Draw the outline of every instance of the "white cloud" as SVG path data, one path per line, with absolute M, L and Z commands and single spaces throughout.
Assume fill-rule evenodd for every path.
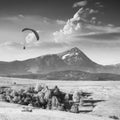
M 120 32 L 120 27 L 115 27 L 115 26 L 111 24 L 107 24 L 107 25 L 101 22 L 102 21 L 97 21 L 97 16 L 95 16 L 96 13 L 100 13 L 98 12 L 100 11 L 89 8 L 85 8 L 83 7 L 81 8 L 74 14 L 72 18 L 68 19 L 66 23 L 63 28 L 58 31 L 57 31 L 53 33 L 55 43 L 56 42 L 60 42 L 69 43 L 77 38 L 74 36 L 80 36 L 85 35 L 87 36 L 92 35 L 90 36 L 95 35 L 93 36 L 100 34 L 100 35 L 105 33 L 106 34 L 110 34 L 108 33 L 112 34 L 113 32 L 114 36 L 118 33 Z M 104 36 L 106 37 L 105 34 Z
M 19 18 L 23 18 L 26 17 L 22 14 L 19 14 L 18 16 Z
M 67 34 L 68 35 L 72 34 L 72 33 L 80 28 L 80 23 L 77 22 L 80 21 L 81 17 L 80 18 L 80 14 L 82 14 L 83 10 L 83 8 L 82 8 L 78 10 L 73 17 L 74 18 L 68 19 L 68 20 L 64 26 L 63 29 L 62 29 L 59 31 L 54 32 L 53 34 L 56 42 L 57 42 L 61 39 L 65 38 Z
M 89 12 L 90 14 L 94 13 L 98 13 L 99 11 L 98 10 L 90 9 Z
M 14 43 L 12 42 L 7 42 L 9 41 L 2 43 L 1 42 L 0 47 L 2 47 L 10 46 Z
M 97 23 L 96 19 L 98 19 L 96 17 L 92 17 L 90 21 L 91 24 L 96 24 Z
M 8 41 L 10 42 L 7 41 L 5 42 L 0 44 L 1 49 L 2 48 L 15 49 L 15 48 L 19 49 L 20 47 L 20 50 L 23 46 L 23 43 L 21 42 L 16 42 Z
M 73 4 L 73 7 L 83 7 L 87 5 L 87 1 L 85 0 L 83 1 L 77 2 Z
M 28 44 L 34 42 L 35 42 L 36 38 L 35 34 L 32 32 L 31 33 L 27 33 L 29 34 L 25 37 L 25 42 Z M 38 33 L 40 32 L 38 31 L 37 31 Z
M 100 8 L 104 7 L 100 2 L 96 2 L 95 5 L 98 7 L 102 7 Z
M 85 28 L 89 30 L 89 31 L 93 31 L 97 33 L 107 33 L 120 32 L 120 27 L 116 27 L 113 25 L 109 26 L 111 25 L 102 25 L 100 26 L 88 24 Z
M 57 24 L 62 25 L 63 25 L 67 22 L 66 21 L 60 20 L 56 20 Z
M 87 17 L 94 12 L 94 10 L 91 9 L 86 8 L 88 9 L 80 8 L 74 15 L 71 19 L 68 19 L 68 20 L 64 26 L 62 30 L 61 28 L 60 30 L 53 33 L 54 38 L 55 42 L 59 42 L 63 39 L 69 39 L 70 35 L 74 33 L 79 30 L 81 30 L 83 22 L 84 23 L 89 23 L 91 22 L 87 20 Z M 90 18 L 92 19 L 92 23 L 94 19 L 95 22 L 96 18 L 94 17 Z M 91 10 L 93 11 L 91 12 L 90 13 Z

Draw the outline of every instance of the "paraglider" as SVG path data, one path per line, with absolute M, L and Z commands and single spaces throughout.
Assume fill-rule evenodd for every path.
M 36 30 L 29 28 L 25 28 L 21 30 L 23 31 L 22 32 L 30 30 L 28 31 L 32 31 L 32 34 L 31 32 L 29 37 L 28 35 L 28 39 L 30 39 L 31 35 L 33 37 L 31 38 L 32 40 L 34 35 L 35 36 L 38 42 L 39 38 L 38 30 L 37 32 Z M 26 45 L 25 46 L 24 44 L 23 49 L 26 49 Z M 27 42 L 31 42 L 31 40 L 30 40 Z M 25 41 L 25 45 L 26 43 L 27 41 Z
M 25 45 L 23 48 L 24 49 L 26 49 Z

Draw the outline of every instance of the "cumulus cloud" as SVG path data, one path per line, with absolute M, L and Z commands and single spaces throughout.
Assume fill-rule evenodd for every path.
M 32 32 L 31 33 L 27 33 L 29 34 L 25 37 L 25 42 L 28 44 L 34 42 L 36 38 L 35 34 Z M 36 31 L 39 33 L 41 31 Z
M 83 8 L 82 8 L 78 10 L 73 17 L 74 18 L 68 19 L 68 20 L 64 26 L 62 30 L 61 28 L 60 31 L 57 31 L 53 33 L 54 37 L 55 37 L 55 41 L 58 42 L 58 40 L 63 38 L 67 36 L 65 35 L 68 35 L 72 33 L 80 28 L 80 23 L 77 22 L 80 21 L 81 17 L 80 19 L 80 15 L 83 11 Z
M 101 16 L 100 8 L 102 4 L 100 3 L 102 2 L 94 2 L 90 0 L 91 1 L 86 0 L 82 0 L 82 1 L 74 3 L 73 6 L 74 7 L 80 7 L 80 9 L 74 14 L 72 18 L 68 19 L 66 23 L 64 23 L 64 27 L 61 29 L 53 33 L 55 43 L 56 42 L 65 42 L 69 43 L 73 38 L 73 36 L 74 36 L 93 33 L 97 34 L 100 33 L 105 33 L 103 32 L 107 33 L 113 31 L 111 32 L 116 32 L 114 31 L 113 30 L 114 25 L 113 27 L 110 23 L 110 25 L 106 25 L 102 22 L 98 20 L 98 14 L 100 14 Z M 88 4 L 90 4 L 89 6 L 88 8 Z
M 83 7 L 87 5 L 87 1 L 85 0 L 83 1 L 77 2 L 73 4 L 74 9 L 76 7 Z
M 82 28 L 82 24 L 85 23 L 91 23 L 89 22 L 94 23 L 95 23 L 96 18 L 94 17 L 91 18 L 91 22 L 90 20 L 87 20 L 87 17 L 95 11 L 91 9 L 86 8 L 88 9 L 84 9 L 83 7 L 81 8 L 76 12 L 72 18 L 68 19 L 68 20 L 64 26 L 62 30 L 61 28 L 60 30 L 53 33 L 54 39 L 56 42 L 59 42 L 59 40 L 66 39 L 68 39 L 72 33 L 73 33 L 81 29 Z
M 96 20 L 97 18 L 96 17 L 92 17 L 90 21 L 91 24 L 96 24 L 97 21 Z
M 109 32 L 107 33 L 94 33 L 83 35 L 75 36 L 78 38 L 85 38 L 89 40 L 98 41 L 116 41 L 114 40 L 119 41 L 120 41 L 119 37 L 120 39 L 120 32 Z
M 63 25 L 67 22 L 66 21 L 60 20 L 56 20 L 57 24 L 62 25 Z

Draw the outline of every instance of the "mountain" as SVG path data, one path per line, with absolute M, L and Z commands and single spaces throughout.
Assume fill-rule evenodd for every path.
M 6 77 L 22 78 L 36 79 L 47 80 L 74 80 L 78 81 L 79 79 L 79 81 L 85 80 L 89 81 L 87 80 L 91 81 L 89 80 L 96 81 L 106 81 L 113 80 L 115 81 L 120 80 L 120 75 L 113 74 L 107 73 L 92 73 L 86 72 L 75 70 L 68 70 L 64 71 L 56 71 L 45 74 L 34 74 L 18 75 L 10 75 Z
M 73 69 L 78 70 L 83 70 L 89 72 L 96 72 L 97 68 L 102 66 L 100 65 L 99 65 L 88 58 L 81 50 L 76 47 L 74 48 L 73 48 L 69 50 L 62 53 L 58 54 L 61 59 L 73 70 Z
M 96 69 L 101 66 L 90 60 L 82 51 L 75 47 L 62 53 L 61 53 L 50 55 L 41 56 L 36 58 L 30 59 L 23 61 L 4 62 L 0 62 L 0 74 L 4 75 L 5 74 L 20 74 L 37 73 L 41 74 L 45 73 L 48 73 L 54 71 L 71 70 L 81 70 L 89 72 L 96 72 Z
M 59 72 L 57 73 L 64 71 L 71 71 L 75 72 L 80 71 L 87 72 L 87 74 L 90 73 L 107 73 L 116 74 L 120 74 L 120 65 L 112 65 L 106 66 L 100 65 L 96 63 L 87 57 L 81 50 L 76 47 L 75 47 L 71 49 L 61 53 L 49 55 L 46 55 L 30 59 L 22 61 L 4 62 L 0 62 L 0 75 L 4 76 L 8 75 L 6 76 L 26 75 L 38 75 L 39 73 L 39 76 L 43 75 L 47 75 L 52 73 Z M 44 78 L 46 78 L 45 76 Z

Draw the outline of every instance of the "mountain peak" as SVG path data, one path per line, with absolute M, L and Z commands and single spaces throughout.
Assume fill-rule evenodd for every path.
M 78 62 L 83 61 L 83 55 L 84 57 L 83 53 L 79 48 L 75 47 L 73 48 L 71 48 L 71 49 L 64 52 L 60 55 L 62 59 L 63 60 L 65 60 L 63 61 L 70 65 L 75 64 Z
M 69 52 L 80 53 L 81 53 L 81 50 L 79 48 L 75 47 L 73 49 L 72 47 L 69 51 Z
M 72 48 L 66 51 L 61 54 L 62 58 L 63 59 L 64 59 L 69 56 L 69 57 L 81 55 L 79 54 L 83 53 L 79 48 L 75 47 L 73 48 Z
M 71 48 L 71 50 L 78 51 L 80 51 L 80 49 L 76 47 L 72 47 L 74 48 Z
M 72 48 L 58 55 L 60 56 L 60 57 L 66 64 L 72 66 L 70 65 L 81 66 L 83 65 L 84 66 L 94 66 L 97 64 L 95 63 L 86 56 L 79 48 L 75 47 L 73 48 Z

